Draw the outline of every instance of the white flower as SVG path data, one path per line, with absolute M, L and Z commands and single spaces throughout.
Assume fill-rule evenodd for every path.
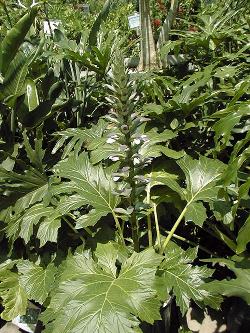
M 136 165 L 140 164 L 140 159 L 137 157 L 136 156 L 133 160 L 134 165 Z
M 141 141 L 140 138 L 137 138 L 133 140 L 133 144 L 138 145 L 142 142 Z
M 119 147 L 119 151 L 124 152 L 129 150 L 129 148 L 125 145 L 120 145 Z
M 115 162 L 118 161 L 119 161 L 119 157 L 117 156 L 110 156 L 109 159 Z
M 145 135 L 140 135 L 136 137 L 135 137 L 133 141 L 134 146 L 135 145 L 138 145 L 149 141 L 148 137 Z
M 112 144 L 119 138 L 118 135 L 114 134 L 110 134 L 108 137 L 107 141 L 106 142 L 106 143 L 111 144 Z
M 107 139 L 106 143 L 111 144 L 113 144 L 116 140 L 113 138 L 111 137 Z
M 141 138 L 143 141 L 144 142 L 149 142 L 150 141 L 147 136 L 148 135 L 142 135 Z
M 119 181 L 120 177 L 116 176 L 114 177 L 113 178 L 114 183 L 115 182 Z

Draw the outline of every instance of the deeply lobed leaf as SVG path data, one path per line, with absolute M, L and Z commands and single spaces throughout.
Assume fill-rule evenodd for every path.
M 111 244 L 100 245 L 96 254 L 98 260 L 96 263 L 88 253 L 76 255 L 67 259 L 64 271 L 62 274 L 58 290 L 57 289 L 48 308 L 43 315 L 43 319 L 47 322 L 54 320 L 53 325 L 49 327 L 50 332 L 54 333 L 59 332 L 63 333 L 70 332 L 74 333 L 79 332 L 93 333 L 122 332 L 138 332 L 138 328 L 140 321 L 135 317 L 139 317 L 142 320 L 151 323 L 160 318 L 159 312 L 160 302 L 157 297 L 156 270 L 162 259 L 153 249 L 148 249 L 140 253 L 134 253 L 122 264 L 120 272 L 117 270 L 116 263 L 118 256 L 118 250 L 112 245 Z

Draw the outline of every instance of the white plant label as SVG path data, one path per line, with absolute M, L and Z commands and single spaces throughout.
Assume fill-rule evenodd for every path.
M 132 29 L 136 29 L 140 27 L 140 17 L 139 13 L 135 13 L 132 15 L 128 16 L 129 26 Z
M 87 14 L 88 13 L 90 12 L 90 6 L 87 4 L 83 4 L 82 9 L 83 7 L 83 12 Z
M 61 25 L 61 21 L 59 20 L 51 20 L 48 22 L 49 21 L 44 21 L 44 33 L 48 35 L 51 35 L 51 30 L 52 32 L 53 33 L 55 29 L 56 29 Z

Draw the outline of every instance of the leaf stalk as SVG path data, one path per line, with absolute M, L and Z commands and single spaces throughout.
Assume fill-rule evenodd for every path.
M 148 214 L 147 217 L 148 234 L 148 239 L 149 247 L 152 247 L 153 246 L 152 231 L 152 227 L 151 214 Z M 150 204 L 150 183 L 149 183 L 146 190 L 147 196 L 147 204 Z
M 83 236 L 81 236 L 79 232 L 78 232 L 70 221 L 65 217 L 63 217 L 63 219 L 68 225 L 79 237 L 84 244 L 85 244 L 85 240 Z
M 125 241 L 123 236 L 123 232 L 121 226 L 117 217 L 115 213 L 113 213 L 113 217 L 116 225 L 116 227 L 118 230 L 119 235 L 122 245 L 126 246 L 125 245 Z
M 161 245 L 161 240 L 160 233 L 159 222 L 157 212 L 157 207 L 155 203 L 153 205 L 154 215 L 155 225 L 156 227 L 157 241 L 159 249 L 160 254 L 162 250 Z
M 168 244 L 173 236 L 175 232 L 182 220 L 185 215 L 186 212 L 189 205 L 189 202 L 185 207 L 176 221 L 174 225 L 168 235 L 161 249 L 160 253 L 162 256 Z

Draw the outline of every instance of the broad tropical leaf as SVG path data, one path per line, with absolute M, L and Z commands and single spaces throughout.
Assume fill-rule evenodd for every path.
M 236 278 L 231 278 L 230 280 L 214 281 L 211 282 L 206 285 L 206 290 L 225 296 L 231 297 L 232 296 L 240 297 L 245 300 L 247 304 L 250 304 L 250 268 L 248 260 L 243 258 L 243 259 L 239 257 L 235 257 L 236 261 L 232 261 L 227 259 L 222 258 L 216 259 L 211 259 L 203 260 L 207 262 L 222 263 L 224 264 L 236 274 Z
M 187 207 L 187 210 L 185 216 L 186 221 L 192 220 L 190 221 L 195 221 L 195 224 L 201 227 L 207 218 L 206 210 L 204 206 L 201 202 L 195 202 L 193 203 Z
M 6 223 L 5 231 L 7 236 L 13 241 L 20 236 L 20 232 L 24 235 L 26 235 L 26 241 L 28 241 L 34 227 L 24 225 L 24 229 L 20 231 L 20 227 L 25 215 L 31 207 L 43 201 L 48 194 L 48 180 L 41 173 L 33 169 L 28 170 L 25 174 L 19 174 L 11 171 L 7 171 L 4 169 L 0 169 L 0 175 L 1 179 L 0 183 L 3 188 L 7 190 L 8 196 L 2 196 L 1 201 L 0 209 L 7 209 L 7 214 L 3 214 L 2 221 Z
M 6 190 L 8 190 L 8 196 L 2 196 L 1 209 L 7 208 L 7 207 L 11 209 L 11 214 L 7 214 L 3 220 L 6 224 L 5 230 L 8 237 L 13 241 L 20 236 L 24 238 L 28 242 L 33 231 L 33 222 L 38 224 L 40 219 L 36 220 L 37 216 L 35 216 L 31 220 L 32 211 L 36 205 L 44 207 L 41 202 L 45 199 L 48 194 L 48 179 L 39 172 L 33 169 L 28 170 L 25 174 L 20 174 L 2 169 L 0 169 L 1 182 Z M 23 229 L 19 230 L 22 225 Z
M 201 156 L 199 160 L 194 160 L 189 156 L 187 156 L 177 162 L 183 171 L 186 177 L 186 181 L 187 187 L 184 195 L 187 202 L 197 201 L 201 200 L 206 202 L 217 198 L 217 194 L 220 187 L 216 184 L 222 173 L 225 167 L 220 161 L 211 159 Z
M 27 95 L 27 99 L 29 99 L 30 95 L 28 90 L 26 88 L 26 80 L 30 65 L 31 65 L 40 53 L 42 49 L 44 42 L 42 39 L 39 46 L 40 47 L 31 49 L 28 54 L 26 54 L 20 50 L 16 55 L 12 62 L 10 64 L 7 70 L 3 83 L 0 88 L 1 94 L 3 98 L 5 98 L 8 104 L 13 107 L 15 104 L 15 99 L 19 96 L 23 95 L 26 91 Z M 17 116 L 21 119 L 24 111 L 20 112 L 21 107 L 18 107 L 18 112 Z M 29 110 L 28 106 L 26 110 Z
M 111 244 L 98 245 L 98 250 L 95 254 L 98 260 L 96 263 L 88 253 L 77 254 L 67 259 L 58 290 L 56 290 L 49 306 L 41 319 L 47 322 L 53 321 L 48 327 L 47 332 L 56 333 L 58 332 L 63 333 L 72 332 L 98 333 L 117 332 L 126 333 L 141 332 L 138 327 L 140 323 L 137 317 L 144 321 L 151 323 L 160 318 L 159 312 L 160 302 L 157 298 L 156 283 L 156 269 L 162 259 L 152 248 L 139 253 L 133 253 L 131 257 L 125 260 L 119 273 L 116 266 L 116 261 L 118 257 L 118 250 Z
M 37 13 L 37 9 L 33 8 L 30 12 L 26 13 L 8 32 L 1 44 L 0 55 L 0 72 L 5 74 L 12 60 L 14 59 L 30 28 L 33 23 Z
M 91 129 L 83 128 L 85 129 L 77 128 L 70 128 L 66 130 L 54 133 L 55 136 L 59 137 L 59 138 L 52 152 L 54 154 L 65 145 L 63 151 L 62 160 L 66 157 L 74 150 L 75 154 L 79 154 L 84 146 L 89 145 L 93 140 L 98 139 L 103 135 L 103 132 L 107 125 L 105 121 L 102 118 L 97 124 L 92 126 Z
M 175 107 L 173 108 L 180 109 L 189 114 L 194 108 L 203 103 L 209 97 L 208 93 L 201 94 L 195 98 L 194 95 L 202 87 L 207 84 L 210 79 L 212 75 L 212 71 L 215 65 L 213 64 L 205 67 L 203 71 L 196 72 L 189 77 L 188 79 L 183 82 L 181 86 L 182 90 L 178 91 L 169 102 L 170 106 Z
M 27 260 L 22 260 L 17 265 L 18 271 L 20 275 L 19 279 L 22 286 L 26 293 L 28 298 L 37 302 L 43 304 L 47 298 L 49 293 L 53 288 L 55 280 L 56 268 L 52 263 L 45 269 Z
M 242 227 L 239 231 L 237 239 L 237 245 L 236 252 L 239 254 L 245 251 L 247 245 L 250 241 L 250 216 L 249 216 Z
M 1 314 L 1 316 L 4 320 L 9 321 L 13 319 L 19 315 L 25 315 L 28 302 L 27 296 L 24 289 L 20 283 L 19 279 L 18 274 L 9 270 L 14 266 L 15 262 L 11 262 L 10 260 L 0 265 L 0 295 L 2 300 L 2 304 L 5 310 Z
M 97 39 L 98 33 L 100 29 L 101 25 L 107 18 L 109 14 L 111 5 L 111 1 L 110 0 L 106 0 L 106 1 L 101 11 L 95 21 L 91 30 L 89 34 L 89 40 L 88 40 L 90 48 L 91 47 L 93 47 L 97 45 Z
M 163 271 L 162 277 L 170 293 L 171 289 L 176 297 L 177 306 L 179 306 L 183 315 L 188 310 L 191 299 L 198 303 L 202 303 L 218 306 L 215 300 L 213 305 L 213 296 L 209 292 L 204 289 L 204 280 L 211 275 L 211 271 L 205 267 L 192 266 L 191 264 L 196 257 L 196 251 L 184 251 L 179 247 L 172 242 L 167 248 L 164 260 L 160 267 L 160 271 Z
M 50 292 L 54 288 L 55 276 L 57 271 L 54 264 L 50 264 L 45 269 L 27 260 L 20 260 L 22 259 L 13 261 L 9 260 L 0 265 L 0 291 L 4 310 L 1 314 L 2 319 L 10 321 L 18 316 L 25 315 L 28 304 L 28 300 L 32 300 L 38 302 L 42 305 L 47 298 Z M 18 272 L 12 270 L 14 266 L 17 266 Z
M 95 166 L 91 165 L 87 153 L 83 153 L 78 156 L 71 156 L 67 159 L 58 163 L 54 168 L 56 175 L 71 181 L 69 183 L 65 183 L 70 192 L 78 194 L 81 205 L 84 203 L 92 206 L 100 217 L 108 215 L 110 213 L 115 214 L 114 210 L 120 201 L 119 197 L 112 192 L 118 187 L 112 178 L 112 170 L 103 169 L 102 165 Z M 88 218 L 86 215 L 83 219 Z M 93 212 L 89 213 L 93 215 Z
M 46 184 L 47 182 L 47 178 L 38 171 L 32 168 L 28 170 L 27 170 L 22 174 L 13 171 L 9 171 L 1 167 L 0 168 L 0 180 L 1 188 L 5 190 L 8 190 L 9 193 L 13 191 L 23 194 L 23 195 L 36 189 Z
M 47 241 L 53 242 L 57 242 L 57 234 L 58 230 L 61 225 L 60 220 L 61 214 L 57 210 L 50 206 L 46 207 L 43 203 L 38 203 L 30 208 L 19 220 L 15 221 L 14 225 L 19 224 L 20 227 L 19 236 L 23 238 L 26 243 L 29 243 L 30 238 L 33 234 L 33 229 L 34 225 L 37 225 L 41 221 L 37 234 L 37 237 L 41 240 L 40 245 L 43 246 Z
M 185 174 L 186 178 L 186 188 L 182 188 L 177 181 L 175 175 L 164 172 L 153 172 L 151 178 L 152 186 L 159 185 L 166 185 L 174 191 L 178 193 L 182 200 L 186 202 L 185 216 L 186 220 L 191 220 L 200 227 L 206 219 L 206 210 L 202 202 L 211 202 L 217 198 L 218 192 L 221 187 L 218 183 L 223 171 L 225 168 L 224 164 L 217 160 L 213 160 L 203 156 L 201 156 L 199 160 L 194 160 L 189 156 L 187 155 L 178 160 L 177 163 Z
M 29 58 L 21 52 L 20 52 L 13 61 L 10 68 L 8 70 L 2 86 L 1 89 L 3 96 L 3 97 L 8 98 L 12 96 L 19 96 L 25 93 L 25 86 L 24 86 L 29 67 L 30 62 L 30 58 Z
M 147 140 L 141 147 L 139 151 L 139 154 L 143 156 L 144 158 L 147 157 L 149 158 L 156 157 L 160 156 L 162 152 L 164 153 L 165 146 L 159 145 L 159 143 L 164 143 L 169 141 L 177 136 L 177 134 L 170 130 L 164 130 L 163 132 L 159 133 L 156 128 L 154 128 L 149 131 L 144 133 L 147 139 Z
M 236 105 L 229 107 L 227 108 L 229 109 L 223 110 L 218 112 L 217 115 L 220 115 L 221 119 L 216 122 L 213 126 L 213 128 L 215 132 L 215 142 L 218 147 L 219 145 L 219 140 L 222 136 L 223 138 L 223 143 L 222 147 L 225 147 L 228 143 L 230 139 L 232 130 L 236 125 L 240 123 L 242 118 L 245 117 L 249 117 L 250 113 L 250 107 L 248 102 L 242 102 L 238 105 Z

